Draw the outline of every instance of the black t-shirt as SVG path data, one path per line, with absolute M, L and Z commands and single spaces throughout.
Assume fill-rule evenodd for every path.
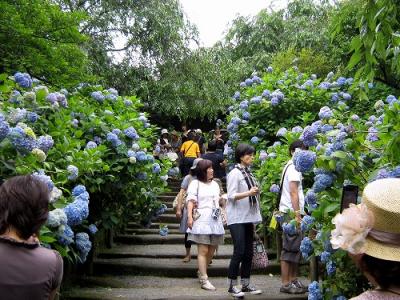
M 222 178 L 226 176 L 225 168 L 221 167 L 220 162 L 221 164 L 224 160 L 223 156 L 224 155 L 213 152 L 211 152 L 206 153 L 201 156 L 203 159 L 207 159 L 211 161 L 213 165 L 214 174 L 214 178 Z

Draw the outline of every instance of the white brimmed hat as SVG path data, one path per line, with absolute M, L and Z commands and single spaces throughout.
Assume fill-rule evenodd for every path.
M 168 134 L 169 133 L 167 129 L 162 129 L 161 132 L 161 134 Z
M 193 162 L 193 164 L 191 168 L 191 170 L 197 169 L 196 168 L 197 166 L 200 161 L 204 159 L 202 158 L 196 158 Z

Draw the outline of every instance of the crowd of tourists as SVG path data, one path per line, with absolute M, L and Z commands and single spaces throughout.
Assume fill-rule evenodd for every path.
M 220 179 L 225 177 L 225 163 L 223 159 L 223 139 L 217 131 L 208 143 L 207 150 L 202 150 L 205 144 L 201 137 L 201 131 L 184 131 L 181 137 L 163 130 L 158 143 L 162 147 L 160 153 L 167 155 L 172 150 L 180 158 L 188 158 L 181 168 L 184 175 L 175 214 L 181 219 L 180 229 L 185 235 L 186 254 L 183 261 L 189 262 L 191 244 L 196 243 L 198 250 L 197 258 L 198 270 L 197 275 L 202 289 L 212 291 L 217 290 L 208 275 L 208 269 L 218 247 L 224 243 L 225 226 L 229 228 L 233 243 L 233 251 L 227 271 L 228 293 L 235 297 L 243 297 L 246 293 L 257 295 L 263 292 L 251 282 L 252 267 L 254 258 L 255 227 L 263 221 L 260 211 L 260 184 L 251 171 L 255 150 L 251 145 L 239 144 L 235 150 L 235 164 L 226 177 L 226 193 Z M 49 191 L 47 185 L 30 175 L 9 178 L 0 187 L 0 299 L 55 299 L 62 280 L 63 262 L 58 252 L 42 247 L 39 242 L 39 233 L 48 216 Z M 400 179 L 381 179 L 368 184 L 364 189 L 361 204 L 351 206 L 333 219 L 336 228 L 332 233 L 332 244 L 348 251 L 356 264 L 375 288 L 358 296 L 353 300 L 391 300 L 400 298 L 400 185 Z M 300 251 L 301 232 L 297 230 L 290 233 L 282 233 L 281 274 L 282 284 L 279 291 L 289 294 L 304 294 L 308 289 L 298 278 L 298 268 L 301 256 Z M 291 211 L 298 225 L 306 214 L 302 184 L 302 174 L 295 169 L 290 159 L 282 171 L 279 210 L 284 217 Z M 305 148 L 301 141 L 295 141 L 289 146 L 290 155 L 294 154 L 296 150 Z

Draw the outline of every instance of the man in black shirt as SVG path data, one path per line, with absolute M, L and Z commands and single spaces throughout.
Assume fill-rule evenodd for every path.
M 211 161 L 212 161 L 214 173 L 214 178 L 218 178 L 221 179 L 225 177 L 226 177 L 225 164 L 223 154 L 218 153 L 214 152 L 216 151 L 216 142 L 217 141 L 213 140 L 209 142 L 207 152 L 201 156 L 203 159 L 207 159 Z

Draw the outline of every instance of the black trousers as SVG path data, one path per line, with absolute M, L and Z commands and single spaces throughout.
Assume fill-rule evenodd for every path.
M 190 249 L 192 244 L 192 241 L 188 240 L 188 233 L 185 233 L 185 241 L 184 239 L 185 247 L 186 249 Z
M 189 174 L 191 168 L 195 159 L 195 158 L 188 157 L 184 157 L 181 164 L 181 169 L 182 175 L 183 177 Z
M 242 223 L 240 224 L 233 224 L 228 226 L 231 234 L 234 246 L 234 252 L 230 262 L 228 273 L 228 278 L 231 279 L 236 280 L 239 274 L 239 268 L 241 264 L 241 278 L 250 278 L 252 262 L 253 254 L 254 227 L 253 223 Z

